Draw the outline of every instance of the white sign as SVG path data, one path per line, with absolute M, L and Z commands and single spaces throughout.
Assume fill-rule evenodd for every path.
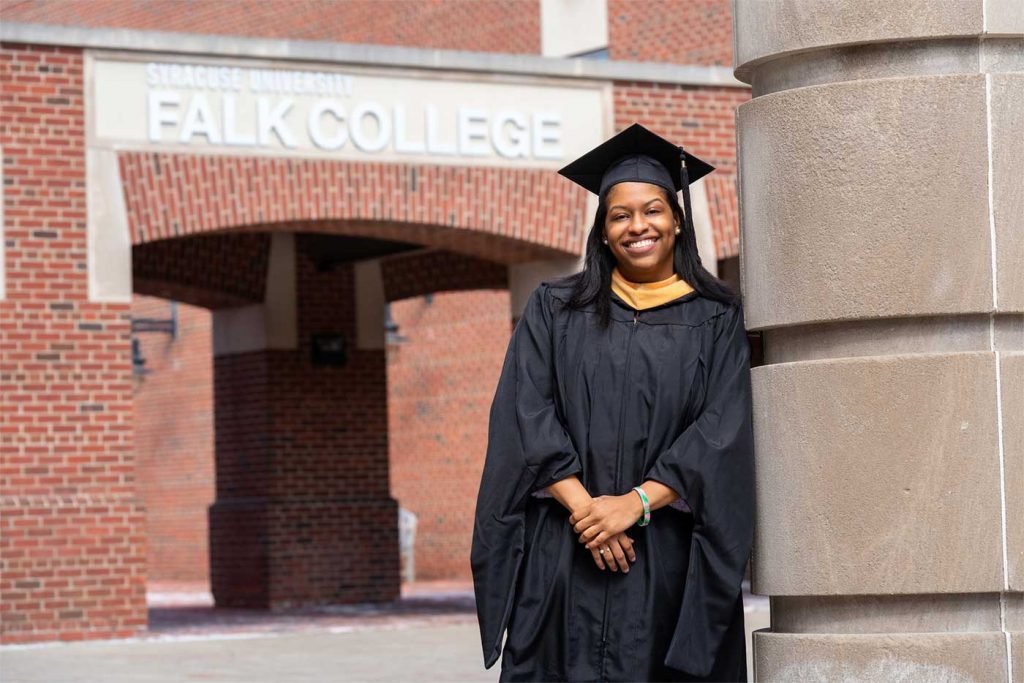
M 145 62 L 98 58 L 93 62 L 94 128 L 96 140 L 197 149 L 249 150 L 273 154 L 322 154 L 340 158 L 416 159 L 457 163 L 539 166 L 560 165 L 603 140 L 604 100 L 600 85 L 553 86 L 494 81 L 441 80 L 433 77 L 389 76 L 376 73 L 255 67 L 223 63 L 205 63 L 164 60 Z

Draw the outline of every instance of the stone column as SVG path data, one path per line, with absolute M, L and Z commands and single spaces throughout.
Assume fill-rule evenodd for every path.
M 764 331 L 766 365 L 753 370 L 758 524 L 753 557 L 753 590 L 771 596 L 772 628 L 754 635 L 757 680 L 963 680 L 1024 682 L 1024 87 L 1024 3 L 1019 0 L 735 0 L 736 77 L 751 84 L 753 99 L 738 109 L 742 267 L 748 329 Z

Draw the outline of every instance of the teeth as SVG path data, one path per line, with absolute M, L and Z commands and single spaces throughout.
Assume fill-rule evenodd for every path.
M 656 241 L 653 239 L 646 239 L 644 240 L 627 244 L 627 247 L 632 248 L 639 248 L 646 247 L 654 243 Z

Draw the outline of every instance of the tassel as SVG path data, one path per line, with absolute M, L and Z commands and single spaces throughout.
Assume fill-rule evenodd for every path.
M 684 217 L 689 234 L 695 235 L 692 218 L 688 173 L 686 165 L 686 156 L 683 146 L 679 146 L 680 155 L 681 171 L 682 188 L 684 207 Z

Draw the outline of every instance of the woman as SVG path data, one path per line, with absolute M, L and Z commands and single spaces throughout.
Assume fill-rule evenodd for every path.
M 540 284 L 532 293 L 513 332 L 491 408 L 488 445 L 475 516 L 471 560 L 486 669 L 502 656 L 501 680 L 643 681 L 654 680 L 746 681 L 741 583 L 752 540 L 752 449 L 749 354 L 739 297 L 701 266 L 690 214 L 688 184 L 713 169 L 636 123 L 559 172 L 598 195 L 600 203 L 587 241 L 584 270 L 570 277 Z M 682 188 L 685 211 L 675 200 Z

